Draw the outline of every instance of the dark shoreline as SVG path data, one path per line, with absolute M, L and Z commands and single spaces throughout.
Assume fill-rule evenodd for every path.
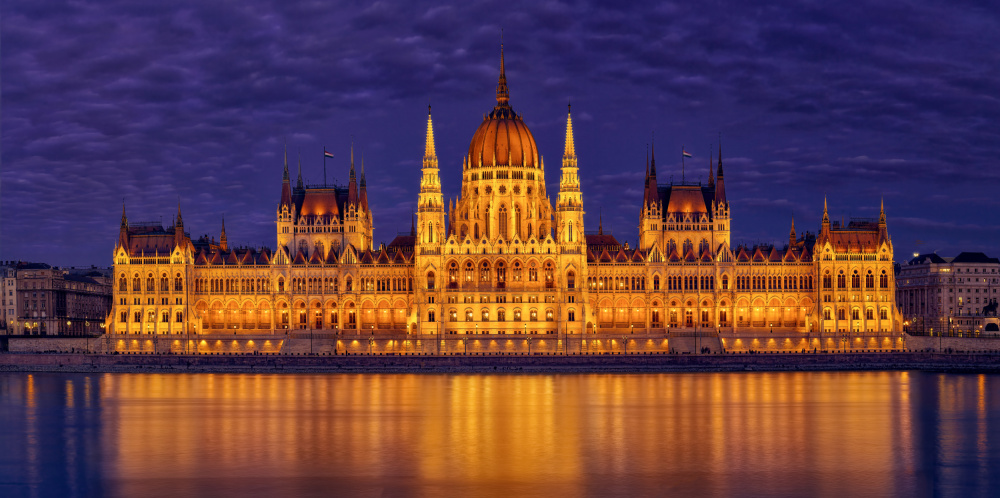
M 128 355 L 49 353 L 0 353 L 0 372 L 140 372 L 173 373 L 195 372 L 206 373 L 639 373 L 684 372 L 787 371 L 861 371 L 906 370 L 959 373 L 1000 373 L 1000 353 L 873 352 L 857 353 L 776 353 L 699 355 L 683 354 L 641 355 L 467 356 L 461 355 L 431 356 L 376 356 L 214 355 Z

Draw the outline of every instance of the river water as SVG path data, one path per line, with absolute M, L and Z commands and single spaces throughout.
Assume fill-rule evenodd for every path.
M 504 496 L 880 496 L 994 496 L 1000 494 L 1000 376 L 895 372 L 501 375 L 24 374 L 0 374 L 0 496 Z

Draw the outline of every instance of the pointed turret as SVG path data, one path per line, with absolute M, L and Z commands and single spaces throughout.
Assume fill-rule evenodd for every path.
M 558 215 L 557 224 L 558 236 L 561 242 L 572 243 L 580 243 L 584 242 L 583 233 L 583 223 L 582 196 L 578 171 L 578 160 L 575 150 L 575 142 L 572 122 L 571 105 L 568 103 L 564 153 L 562 161 L 560 185 L 559 190 L 557 208 Z
M 411 230 L 410 234 L 411 236 L 415 236 L 416 235 L 415 224 L 416 215 L 415 214 L 411 214 Z
M 222 218 L 222 225 L 220 239 L 219 244 L 221 251 L 228 251 L 227 235 L 226 232 L 224 216 Z
M 182 243 L 184 238 L 184 226 L 181 211 L 180 203 L 178 200 L 178 208 L 174 231 L 175 246 L 179 247 Z
M 789 247 L 794 247 L 796 243 L 797 238 L 794 223 L 794 217 L 793 215 L 791 222 L 791 227 L 789 237 Z
M 125 248 L 127 253 L 129 249 L 128 246 L 128 221 L 126 213 L 125 204 L 123 199 L 123 205 L 118 246 Z
M 348 195 L 348 205 L 356 205 L 358 201 L 357 183 L 355 170 L 353 144 L 352 141 L 351 150 Z
M 290 178 L 288 165 L 287 152 L 287 144 L 284 151 L 284 167 L 282 181 L 282 187 L 279 207 L 279 211 L 286 206 L 291 210 L 292 203 L 291 198 Z
M 882 199 L 880 203 L 880 214 L 878 224 L 879 237 L 881 243 L 888 240 L 888 235 L 886 221 L 886 217 L 884 207 L 884 199 Z
M 722 158 L 721 139 L 720 141 L 718 156 L 718 164 L 716 174 L 715 201 L 717 205 L 722 205 L 723 203 L 727 203 L 724 180 Z
M 299 153 L 298 162 L 298 171 L 296 189 L 300 190 L 304 190 L 304 185 L 302 177 L 301 157 L 301 153 Z
M 824 202 L 823 215 L 822 220 L 821 233 L 824 234 L 828 233 L 830 229 L 830 221 L 828 213 L 828 209 L 827 200 L 826 196 L 824 196 Z
M 603 235 L 603 209 L 602 209 L 599 214 L 599 222 L 598 235 Z
M 649 167 L 648 180 L 646 199 L 646 207 L 659 205 L 658 181 L 656 176 L 655 157 L 655 142 L 651 146 L 651 153 Z
M 425 142 L 425 152 L 424 159 L 432 159 L 436 160 L 436 152 L 433 125 L 431 113 L 431 106 L 428 104 L 428 115 Z

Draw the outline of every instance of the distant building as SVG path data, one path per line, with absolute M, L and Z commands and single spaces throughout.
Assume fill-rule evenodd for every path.
M 6 271 L 14 277 L 5 276 L 4 282 L 14 281 L 13 288 L 7 290 L 7 330 L 9 334 L 22 335 L 75 336 L 103 334 L 106 319 L 111 308 L 111 278 L 105 274 L 108 270 L 95 268 L 88 270 L 65 270 L 42 263 L 18 263 Z
M 915 333 L 974 333 L 984 330 L 986 317 L 995 315 L 1000 279 L 1000 259 L 988 256 L 980 252 L 963 252 L 954 257 L 942 257 L 935 254 L 924 254 L 916 256 L 901 267 L 897 281 L 897 302 L 903 315 L 907 329 Z
M 16 302 L 17 298 L 16 285 L 16 261 L 5 261 L 0 264 L 0 297 L 0 319 L 2 319 L 2 329 L 4 333 L 11 333 L 14 329 L 14 323 L 16 315 Z

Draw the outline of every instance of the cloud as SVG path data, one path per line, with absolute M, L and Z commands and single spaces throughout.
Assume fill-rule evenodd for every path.
M 916 3 L 898 5 L 869 1 L 833 5 L 780 2 L 763 6 L 734 1 L 705 6 L 651 2 L 524 3 L 468 2 L 444 7 L 424 2 L 330 5 L 306 1 L 220 3 L 187 1 L 152 4 L 112 0 L 98 4 L 31 2 L 0 3 L 2 130 L 0 256 L 70 264 L 108 264 L 123 196 L 134 219 L 170 218 L 179 196 L 193 232 L 216 230 L 221 212 L 245 211 L 232 228 L 249 242 L 274 240 L 272 218 L 283 164 L 282 143 L 287 139 L 293 169 L 301 149 L 304 176 L 321 178 L 323 146 L 337 155 L 326 163 L 330 178 L 346 179 L 351 139 L 366 156 L 378 240 L 390 241 L 396 226 L 404 226 L 418 190 L 426 103 L 433 102 L 443 185 L 448 198 L 458 195 L 461 159 L 476 126 L 493 105 L 499 59 L 499 29 L 503 27 L 511 102 L 531 129 L 546 160 L 550 196 L 556 198 L 567 100 L 572 100 L 588 227 L 602 208 L 624 238 L 633 238 L 642 188 L 645 147 L 653 130 L 660 149 L 674 151 L 685 144 L 699 154 L 683 173 L 689 180 L 706 177 L 704 151 L 716 148 L 722 132 L 725 172 L 737 231 L 780 239 L 787 233 L 787 209 L 815 218 L 820 194 L 845 211 L 868 214 L 885 195 L 895 241 L 930 239 L 926 232 L 949 231 L 941 250 L 958 252 L 964 243 L 998 246 L 1000 235 L 989 229 L 977 240 L 973 226 L 992 226 L 998 154 L 1000 23 L 991 5 Z M 660 181 L 680 177 L 680 163 L 662 153 Z

